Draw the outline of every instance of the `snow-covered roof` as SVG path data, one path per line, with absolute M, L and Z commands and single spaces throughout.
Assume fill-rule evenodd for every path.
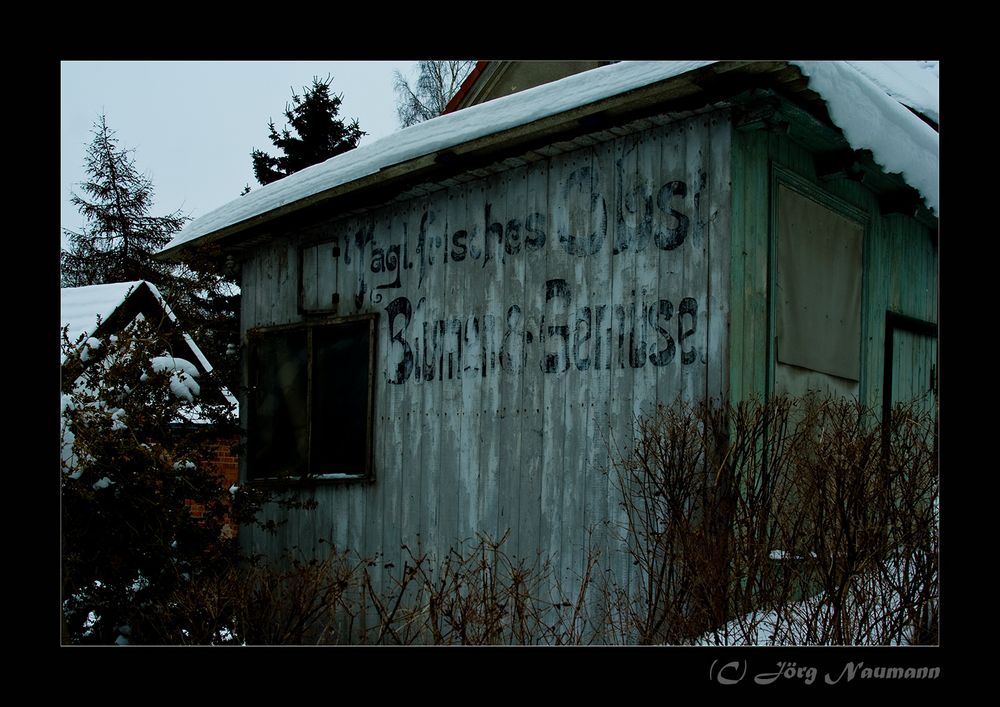
M 268 184 L 192 221 L 163 250 L 168 251 L 320 193 L 376 174 L 379 170 L 510 129 L 700 69 L 715 61 L 663 61 L 659 62 L 619 62 L 568 77 L 438 117 L 400 131 Z M 902 104 L 911 105 L 937 121 L 937 64 L 933 62 L 882 62 L 792 61 L 809 80 L 809 87 L 826 99 L 833 122 L 842 129 L 853 149 L 870 149 L 876 161 L 890 172 L 900 172 L 906 181 L 920 192 L 933 212 L 938 210 L 938 133 Z
M 938 87 L 937 64 L 932 62 L 858 62 L 800 61 L 795 63 L 809 80 L 809 87 L 821 95 L 827 103 L 831 119 L 841 129 L 852 149 L 870 149 L 874 159 L 887 173 L 900 173 L 906 182 L 920 193 L 927 205 L 936 215 L 939 211 L 939 149 L 938 132 L 907 108 L 911 106 L 923 112 L 936 122 L 938 114 Z
M 133 293 L 145 285 L 171 322 L 178 326 L 178 320 L 154 284 L 144 281 L 132 281 L 133 282 L 116 283 L 61 289 L 61 306 L 62 326 L 68 326 L 68 338 L 72 343 L 82 334 L 92 335 L 98 326 L 98 316 L 102 323 Z M 213 367 L 188 333 L 182 332 L 183 338 L 206 373 L 212 371 Z
M 60 292 L 61 301 L 60 312 L 62 327 L 68 327 L 68 339 L 74 343 L 80 336 L 93 334 L 97 327 L 98 317 L 103 322 L 126 300 L 127 296 L 141 285 L 143 281 L 133 281 L 72 288 L 62 288 Z
M 68 338 L 72 343 L 82 334 L 92 335 L 97 329 L 99 322 L 102 323 L 133 294 L 143 287 L 147 288 L 170 321 L 175 325 L 179 325 L 176 317 L 154 284 L 144 281 L 132 281 L 132 282 L 116 283 L 61 289 L 61 308 L 62 326 L 68 327 Z M 187 333 L 182 332 L 183 337 L 205 372 L 209 372 L 214 369 L 193 339 Z
M 849 61 L 848 63 L 901 103 L 925 115 L 936 123 L 940 122 L 939 117 L 939 61 Z

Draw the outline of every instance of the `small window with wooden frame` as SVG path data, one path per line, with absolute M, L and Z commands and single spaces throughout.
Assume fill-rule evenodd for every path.
M 371 480 L 373 476 L 372 454 L 375 347 L 377 314 L 312 321 L 294 325 L 256 329 L 248 332 L 248 416 L 247 475 L 249 480 L 304 479 L 327 480 Z

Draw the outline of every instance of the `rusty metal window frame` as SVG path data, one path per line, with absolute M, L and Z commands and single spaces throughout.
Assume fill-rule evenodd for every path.
M 248 454 L 246 466 L 246 479 L 252 483 L 356 482 L 361 481 L 369 482 L 374 481 L 374 390 L 378 312 L 347 316 L 314 318 L 301 323 L 251 329 L 247 333 L 249 354 L 248 359 L 248 404 L 247 433 L 250 438 L 255 434 L 254 425 L 260 422 L 254 419 L 255 402 L 254 397 L 259 371 L 254 370 L 256 348 L 263 338 L 304 331 L 306 335 L 306 416 L 307 426 L 305 443 L 306 455 L 306 472 L 302 474 L 270 475 L 253 475 L 253 460 Z M 313 414 L 313 386 L 314 334 L 317 329 L 331 329 L 359 322 L 367 322 L 367 380 L 365 406 L 365 435 L 364 468 L 355 474 L 338 473 L 332 474 L 313 469 L 313 434 L 323 432 L 316 429 L 322 425 L 322 421 L 315 420 Z

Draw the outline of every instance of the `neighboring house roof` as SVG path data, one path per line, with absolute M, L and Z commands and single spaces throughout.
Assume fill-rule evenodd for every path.
M 413 126 L 310 167 L 254 191 L 188 223 L 163 251 L 167 256 L 188 245 L 223 238 L 346 193 L 360 191 L 479 150 L 485 153 L 492 142 L 514 142 L 529 133 L 542 134 L 562 118 L 578 123 L 607 106 L 610 101 L 642 103 L 652 91 L 663 89 L 659 97 L 681 98 L 702 91 L 703 83 L 727 72 L 753 72 L 755 62 L 671 61 L 616 63 L 459 110 Z M 903 98 L 937 114 L 937 72 L 929 67 L 920 74 L 892 72 L 893 62 L 794 61 L 777 63 L 794 65 L 808 81 L 808 87 L 825 99 L 830 117 L 854 150 L 867 149 L 887 172 L 897 172 L 922 195 L 931 210 L 938 212 L 938 132 L 903 104 Z M 921 82 L 934 88 L 920 90 Z
M 465 97 L 480 78 L 486 69 L 490 62 L 486 60 L 479 60 L 463 81 L 457 92 L 448 102 L 442 114 L 448 114 L 457 110 Z
M 543 84 L 548 83 L 576 74 L 616 62 L 612 61 L 586 60 L 532 60 L 528 61 L 490 60 L 477 62 L 473 69 L 462 83 L 455 95 L 447 104 L 442 114 L 446 114 Z
M 82 338 L 97 337 L 120 330 L 140 316 L 150 320 L 166 317 L 180 335 L 185 350 L 176 352 L 180 358 L 190 359 L 200 372 L 206 374 L 212 371 L 213 367 L 191 336 L 182 330 L 175 315 L 154 284 L 144 281 L 133 281 L 60 289 L 60 315 L 61 327 L 66 328 L 69 341 L 75 343 Z M 231 405 L 237 405 L 237 399 L 223 386 L 220 393 Z
M 90 336 L 95 334 L 99 318 L 101 322 L 106 321 L 131 293 L 144 284 L 143 281 L 133 281 L 72 288 L 64 288 L 60 290 L 61 303 L 60 307 L 61 325 L 68 328 L 68 337 L 71 342 L 75 342 L 82 336 Z

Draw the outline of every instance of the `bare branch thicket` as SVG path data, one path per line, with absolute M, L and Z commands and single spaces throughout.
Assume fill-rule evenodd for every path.
M 912 406 L 898 406 L 888 427 L 856 401 L 778 398 L 764 404 L 749 402 L 732 408 L 679 403 L 639 422 L 636 449 L 618 461 L 618 479 L 629 538 L 628 551 L 643 581 L 631 592 L 617 591 L 618 615 L 629 624 L 618 632 L 642 643 L 805 644 L 880 644 L 936 640 L 937 572 L 937 478 L 931 421 Z
M 585 606 L 595 559 L 588 560 L 587 573 L 574 588 L 576 594 L 565 597 L 551 588 L 551 567 L 538 559 L 532 563 L 510 557 L 504 549 L 510 531 L 498 540 L 480 535 L 475 545 L 463 551 L 453 549 L 438 563 L 428 554 L 403 546 L 406 558 L 399 573 L 378 562 L 378 556 L 362 558 L 332 546 L 325 559 L 305 559 L 291 554 L 272 564 L 258 558 L 233 564 L 211 576 L 184 583 L 163 603 L 150 607 L 148 622 L 165 627 L 186 626 L 173 640 L 183 644 L 289 645 L 343 643 L 385 645 L 561 645 L 582 643 L 593 631 L 588 627 Z M 389 588 L 379 591 L 376 577 L 385 570 Z
M 936 643 L 937 637 L 938 575 L 938 487 L 933 425 L 913 407 L 896 407 L 888 427 L 855 401 L 777 398 L 765 403 L 747 402 L 734 407 L 679 403 L 638 421 L 636 446 L 615 463 L 634 581 L 610 577 L 591 548 L 574 587 L 561 587 L 549 561 L 539 556 L 530 561 L 506 553 L 510 530 L 497 540 L 480 534 L 472 546 L 453 548 L 442 558 L 405 545 L 402 570 L 332 548 L 324 561 L 293 560 L 280 566 L 250 563 L 178 594 L 170 606 L 187 618 L 170 620 L 172 626 L 187 623 L 189 642 L 517 645 L 562 645 L 595 642 L 735 645 Z
M 262 558 L 251 558 L 231 563 L 225 570 L 203 580 L 189 582 L 176 590 L 170 601 L 156 607 L 150 618 L 169 626 L 187 626 L 179 642 L 196 645 L 220 644 L 267 645 L 292 645 L 338 643 L 353 630 L 356 608 L 350 598 L 359 585 L 362 563 L 332 546 L 324 559 L 306 559 L 290 552 L 278 563 L 265 563 Z
M 456 645 L 545 645 L 581 643 L 585 634 L 585 603 L 594 561 L 590 561 L 573 597 L 563 597 L 556 583 L 555 595 L 550 591 L 552 572 L 550 564 L 537 557 L 532 561 L 511 557 L 504 547 L 510 535 L 509 528 L 499 540 L 483 535 L 477 536 L 476 544 L 464 552 L 453 548 L 437 563 L 428 553 L 405 546 L 406 559 L 401 574 L 388 576 L 391 587 L 383 597 L 374 591 L 372 579 L 365 567 L 366 598 L 375 608 L 376 624 L 354 638 L 359 643 L 374 643 Z

